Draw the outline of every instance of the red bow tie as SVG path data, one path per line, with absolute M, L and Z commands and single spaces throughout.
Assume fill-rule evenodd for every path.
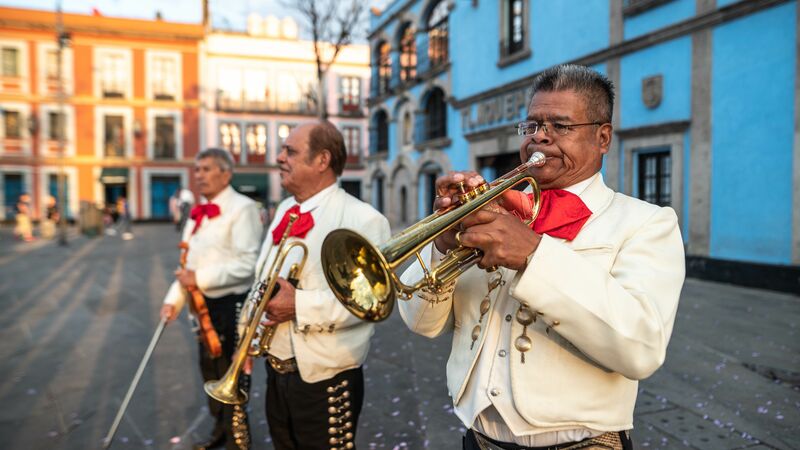
M 202 223 L 203 217 L 207 217 L 210 219 L 220 215 L 220 209 L 218 205 L 211 203 L 204 204 L 200 204 L 193 207 L 190 213 L 191 219 L 195 221 L 195 225 L 192 234 L 193 234 L 197 231 Z
M 288 225 L 290 214 L 295 214 L 300 217 L 295 221 L 289 234 L 289 236 L 301 238 L 305 238 L 310 229 L 312 229 L 314 225 L 314 221 L 311 212 L 301 213 L 299 205 L 295 205 L 286 212 L 276 228 L 272 231 L 273 240 L 273 244 L 278 244 L 280 241 Z
M 579 196 L 564 190 L 555 189 L 541 191 L 541 205 L 539 213 L 531 228 L 538 234 L 547 234 L 553 237 L 573 240 L 592 213 Z M 502 201 L 502 206 L 525 221 L 531 217 L 533 202 L 533 194 L 527 194 L 517 191 L 509 191 L 503 194 Z

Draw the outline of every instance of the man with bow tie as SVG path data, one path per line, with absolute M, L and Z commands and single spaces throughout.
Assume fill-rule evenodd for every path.
M 605 185 L 600 170 L 612 138 L 613 85 L 605 76 L 583 66 L 565 65 L 545 70 L 535 79 L 526 121 L 517 125 L 522 162 L 538 151 L 546 157 L 544 165 L 528 169 L 542 190 L 540 214 L 529 227 L 521 220 L 531 216 L 532 200 L 521 192 L 508 192 L 496 206 L 479 211 L 464 220 L 460 228 L 439 236 L 423 255 L 435 265 L 444 253 L 460 244 L 482 250 L 482 260 L 440 293 L 422 292 L 399 306 L 403 319 L 414 332 L 431 337 L 453 330 L 452 350 L 447 366 L 447 382 L 456 413 L 469 430 L 463 440 L 465 449 L 522 449 L 633 448 L 630 438 L 638 381 L 651 375 L 663 363 L 672 330 L 685 273 L 683 246 L 675 212 L 670 207 L 659 207 L 611 190 Z M 435 209 L 450 206 L 456 199 L 453 184 L 462 181 L 473 187 L 484 181 L 474 172 L 450 173 L 438 179 Z M 402 275 L 406 282 L 418 279 L 423 272 L 417 263 Z M 496 271 L 481 270 L 498 266 Z
M 290 231 L 290 240 L 301 240 L 308 248 L 308 260 L 299 274 L 297 288 L 281 277 L 277 280 L 280 290 L 269 302 L 266 312 L 270 324 L 277 324 L 266 360 L 267 380 L 266 416 L 276 450 L 353 448 L 357 424 L 364 394 L 363 363 L 367 355 L 373 324 L 363 322 L 350 314 L 336 299 L 326 282 L 320 260 L 323 239 L 334 229 L 349 228 L 377 243 L 387 240 L 390 234 L 388 221 L 375 209 L 345 192 L 338 184 L 347 156 L 344 140 L 338 129 L 326 120 L 298 126 L 287 137 L 277 158 L 280 168 L 281 186 L 291 195 L 278 206 L 256 265 L 256 278 L 264 279 L 276 255 L 276 248 L 286 229 L 289 213 L 299 216 Z M 292 264 L 299 261 L 302 252 L 290 252 L 283 267 L 283 277 Z
M 190 296 L 189 290 L 199 290 L 205 300 L 214 330 L 218 335 L 222 350 L 221 355 L 216 357 L 203 344 L 199 345 L 200 370 L 204 381 L 221 379 L 231 362 L 237 343 L 237 328 L 238 316 L 253 280 L 253 270 L 263 229 L 256 202 L 238 193 L 230 186 L 234 163 L 229 153 L 221 149 L 211 148 L 198 153 L 195 162 L 194 175 L 197 186 L 205 201 L 192 209 L 183 231 L 183 242 L 188 243 L 186 268 L 175 270 L 175 278 L 164 300 L 161 317 L 173 322 Z M 217 448 L 242 449 L 249 448 L 249 433 L 246 411 L 240 405 L 226 405 L 208 397 L 209 410 L 215 422 L 210 438 L 195 445 L 195 449 Z M 240 380 L 243 389 L 248 389 L 249 377 L 243 376 Z

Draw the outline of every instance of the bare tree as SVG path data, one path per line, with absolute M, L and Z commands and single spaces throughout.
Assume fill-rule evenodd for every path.
M 329 115 L 327 108 L 327 90 L 325 84 L 325 77 L 329 69 L 334 63 L 341 50 L 352 42 L 355 33 L 359 33 L 362 19 L 367 8 L 367 0 L 282 0 L 282 5 L 297 12 L 305 21 L 312 38 L 316 61 L 317 91 L 315 101 L 320 119 L 327 119 Z

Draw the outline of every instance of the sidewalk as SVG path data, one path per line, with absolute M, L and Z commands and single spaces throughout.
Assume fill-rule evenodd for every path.
M 178 261 L 178 236 L 170 225 L 136 225 L 134 241 L 106 236 L 90 239 L 73 233 L 66 248 L 53 241 L 15 242 L 3 228 L 0 232 L 0 368 L 4 375 L 0 387 L 0 440 L 4 449 L 76 449 L 99 448 L 157 323 L 158 308 Z M 688 279 L 683 292 L 679 314 L 664 367 L 641 385 L 633 435 L 638 449 L 800 449 L 800 340 L 797 335 L 800 318 L 800 297 Z M 411 334 L 396 315 L 378 326 L 366 367 L 366 398 L 356 445 L 363 449 L 459 449 L 463 428 L 453 414 L 445 383 L 445 364 L 450 348 L 449 335 L 430 340 Z M 194 339 L 183 319 L 166 330 L 116 436 L 114 449 L 189 449 L 193 440 L 204 436 L 211 423 L 205 412 Z M 250 418 L 255 448 L 271 449 L 264 416 L 264 368 L 257 362 L 254 374 Z

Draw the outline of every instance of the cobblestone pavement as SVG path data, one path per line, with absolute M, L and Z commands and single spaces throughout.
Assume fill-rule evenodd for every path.
M 49 242 L 20 243 L 11 239 L 9 229 L 0 229 L 0 373 L 0 449 L 88 449 L 99 448 L 156 325 L 159 306 L 178 260 L 177 235 L 168 225 L 138 225 L 135 240 L 123 241 L 116 237 L 87 238 L 71 233 L 68 248 Z M 641 384 L 633 435 L 638 449 L 800 449 L 800 340 L 797 335 L 800 318 L 800 297 L 688 279 L 665 366 Z M 357 443 L 361 449 L 459 449 L 463 428 L 453 414 L 444 379 L 444 367 L 449 349 L 449 336 L 430 340 L 411 334 L 396 316 L 379 325 L 366 367 L 366 398 Z M 194 339 L 183 319 L 166 330 L 119 429 L 113 448 L 188 449 L 193 440 L 204 437 L 210 424 L 204 405 Z M 256 448 L 271 448 L 264 416 L 264 368 L 258 363 L 254 376 L 250 419 Z

